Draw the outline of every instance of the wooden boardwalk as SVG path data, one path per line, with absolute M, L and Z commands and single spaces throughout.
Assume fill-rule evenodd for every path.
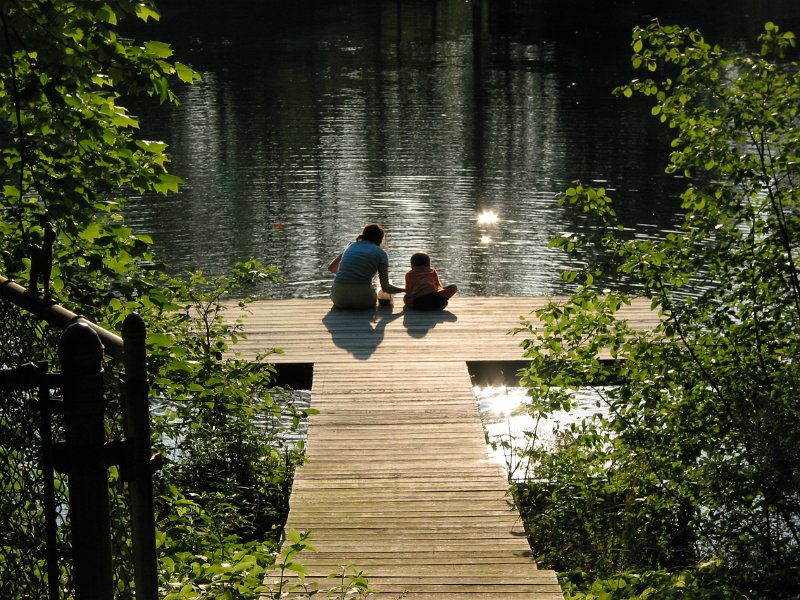
M 321 412 L 310 419 L 307 446 L 307 463 L 298 469 L 293 487 L 287 528 L 310 529 L 316 552 L 303 554 L 298 560 L 310 570 L 305 582 L 327 589 L 337 583 L 326 576 L 351 563 L 368 575 L 370 585 L 380 590 L 379 599 L 562 599 L 554 571 L 537 570 L 518 512 L 508 497 L 506 475 L 501 466 L 489 462 L 485 439 L 466 362 L 522 360 L 521 339 L 507 333 L 546 301 L 540 298 L 455 298 L 441 314 L 406 311 L 399 306 L 371 311 L 341 311 L 332 309 L 328 300 L 278 300 L 253 303 L 244 324 L 248 338 L 237 346 L 247 357 L 274 347 L 285 351 L 267 359 L 277 363 L 313 363 L 312 407 Z M 647 307 L 637 306 L 629 310 L 629 318 L 645 327 L 654 320 Z

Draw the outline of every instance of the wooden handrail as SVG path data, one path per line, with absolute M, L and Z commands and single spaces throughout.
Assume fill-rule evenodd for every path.
M 117 360 L 123 360 L 123 341 L 121 337 L 101 327 L 79 315 L 70 311 L 59 305 L 44 299 L 42 295 L 33 294 L 17 283 L 0 275 L 0 297 L 9 301 L 38 317 L 56 328 L 63 330 L 73 323 L 80 321 L 87 323 L 98 335 L 103 345 L 105 354 Z

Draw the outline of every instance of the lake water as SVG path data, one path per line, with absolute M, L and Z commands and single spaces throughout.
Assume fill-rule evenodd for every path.
M 504 467 L 509 479 L 524 480 L 528 478 L 531 467 L 522 453 L 531 448 L 543 449 L 554 449 L 560 436 L 572 425 L 597 415 L 608 415 L 608 410 L 598 389 L 586 388 L 573 392 L 574 405 L 570 411 L 555 411 L 546 418 L 536 419 L 529 414 L 530 401 L 525 388 L 510 386 L 477 386 L 473 389 L 488 442 L 487 449 L 490 461 Z
M 412 252 L 427 250 L 445 283 L 456 282 L 465 295 L 539 295 L 563 291 L 557 277 L 568 262 L 546 246 L 554 234 L 582 229 L 582 219 L 554 205 L 555 195 L 575 179 L 605 186 L 616 200 L 625 224 L 644 237 L 674 228 L 681 184 L 662 174 L 668 151 L 668 133 L 650 116 L 647 103 L 613 98 L 610 89 L 631 79 L 629 31 L 657 16 L 664 22 L 701 27 L 709 39 L 733 48 L 752 43 L 766 19 L 798 31 L 800 4 L 794 0 L 669 1 L 657 9 L 649 2 L 402 0 L 267 2 L 164 1 L 164 18 L 148 36 L 172 43 L 178 59 L 201 71 L 204 81 L 179 92 L 183 104 L 177 108 L 136 104 L 132 108 L 143 120 L 143 136 L 169 142 L 173 159 L 171 170 L 186 181 L 179 194 L 166 198 L 134 198 L 126 210 L 129 224 L 154 238 L 156 255 L 176 272 L 199 268 L 210 274 L 222 273 L 237 261 L 253 258 L 281 267 L 286 283 L 268 290 L 275 297 L 326 296 L 331 280 L 325 266 L 370 221 L 380 222 L 388 233 L 392 280 L 401 281 Z M 478 214 L 493 210 L 497 222 L 481 223 Z

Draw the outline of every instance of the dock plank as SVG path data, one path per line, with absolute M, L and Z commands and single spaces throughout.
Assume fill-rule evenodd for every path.
M 315 550 L 297 558 L 309 571 L 303 584 L 328 589 L 337 582 L 326 577 L 348 563 L 367 573 L 370 585 L 380 590 L 377 598 L 414 600 L 503 599 L 555 600 L 564 598 L 554 571 L 537 569 L 519 514 L 510 497 L 503 467 L 490 462 L 467 364 L 471 361 L 523 361 L 522 337 L 510 334 L 522 318 L 533 319 L 533 311 L 547 303 L 548 298 L 512 297 L 489 298 L 455 297 L 445 312 L 429 313 L 403 310 L 401 305 L 369 311 L 335 311 L 327 299 L 266 300 L 250 304 L 244 322 L 245 339 L 236 348 L 248 360 L 275 347 L 283 350 L 264 359 L 276 363 L 313 364 L 312 407 L 320 412 L 309 419 L 305 464 L 297 468 L 286 529 L 311 530 Z M 640 302 L 624 309 L 633 326 L 650 329 L 656 322 L 648 304 Z M 287 597 L 306 597 L 301 587 Z M 271 573 L 265 583 L 274 585 L 276 573 Z

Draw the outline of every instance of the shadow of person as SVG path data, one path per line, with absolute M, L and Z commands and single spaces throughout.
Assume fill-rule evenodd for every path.
M 457 321 L 457 316 L 446 310 L 426 311 L 416 310 L 406 307 L 403 310 L 404 319 L 403 324 L 410 336 L 416 338 L 421 338 L 426 336 L 437 324 L 445 322 L 453 322 Z
M 386 326 L 392 321 L 400 317 L 402 312 L 395 312 L 390 308 L 381 308 L 361 310 L 349 309 L 340 309 L 333 307 L 321 320 L 330 333 L 333 341 L 336 346 L 347 351 L 359 360 L 366 360 L 372 355 L 383 340 Z

